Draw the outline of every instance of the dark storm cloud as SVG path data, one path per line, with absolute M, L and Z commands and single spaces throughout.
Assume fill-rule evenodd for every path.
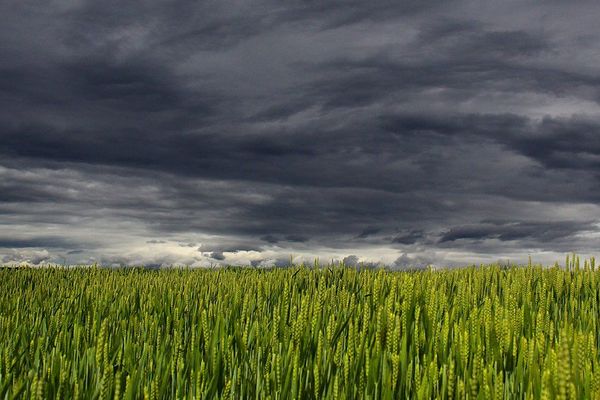
M 216 260 L 225 260 L 226 257 L 224 256 L 223 252 L 211 252 L 210 255 L 210 257 Z
M 392 242 L 406 245 L 410 245 L 415 243 L 424 238 L 422 231 L 410 231 L 408 232 L 403 232 L 393 237 Z
M 293 235 L 287 235 L 285 238 L 286 241 L 291 242 L 303 243 L 308 241 L 309 239 L 309 238 L 299 235 L 291 234 Z
M 466 239 L 467 240 L 474 240 L 497 239 L 501 241 L 510 241 L 528 239 L 533 239 L 545 242 L 551 242 L 558 239 L 570 237 L 579 232 L 593 230 L 592 223 L 577 223 L 566 221 L 560 222 L 490 222 L 473 225 L 466 225 L 453 228 L 443 234 L 439 241 L 440 243 L 449 242 Z
M 568 119 L 551 119 L 547 118 L 543 120 L 534 134 L 521 137 L 512 138 L 514 148 L 526 155 L 537 160 L 549 168 L 566 168 L 588 170 L 597 173 L 600 169 L 600 121 L 586 118 L 577 117 Z
M 357 237 L 360 238 L 366 238 L 380 232 L 380 228 L 372 227 L 367 227 L 369 228 L 365 228 L 362 232 L 361 231 Z
M 61 249 L 77 247 L 81 245 L 74 241 L 65 239 L 58 237 L 34 237 L 25 239 L 9 238 L 0 236 L 0 248 L 57 248 Z
M 58 1 L 43 5 L 27 2 L 0 4 L 0 228 L 4 233 L 0 242 L 9 260 L 48 260 L 65 254 L 69 261 L 154 264 L 252 261 L 254 266 L 280 265 L 293 252 L 340 259 L 352 253 L 359 260 L 383 260 L 398 267 L 465 260 L 484 254 L 496 259 L 508 251 L 513 258 L 536 249 L 592 251 L 600 217 L 600 121 L 599 36 L 594 28 L 600 9 L 594 2 L 582 2 L 577 9 L 556 2 L 491 4 L 462 1 L 365 2 L 210 4 L 186 2 L 133 4 Z

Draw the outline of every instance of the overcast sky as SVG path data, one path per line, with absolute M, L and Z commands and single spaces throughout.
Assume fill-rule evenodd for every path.
M 217 263 L 284 264 L 293 254 L 297 261 L 343 259 L 405 265 L 479 263 L 499 260 L 555 262 L 572 250 L 584 255 L 597 253 L 600 240 L 600 3 L 596 1 L 303 1 L 46 1 L 8 0 L 0 2 L 0 262 L 119 263 L 211 265 Z

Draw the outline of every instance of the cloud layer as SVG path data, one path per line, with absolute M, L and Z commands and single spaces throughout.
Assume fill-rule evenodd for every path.
M 379 2 L 199 3 L 190 1 L 130 3 L 57 0 L 42 4 L 27 1 L 0 3 L 0 262 L 122 263 L 210 265 L 220 263 L 284 264 L 289 258 L 381 262 L 398 266 L 493 261 L 497 259 L 555 261 L 568 251 L 593 254 L 600 237 L 600 34 L 594 29 L 600 9 L 596 2 L 579 2 L 577 7 L 557 2 L 410 1 L 399 3 Z

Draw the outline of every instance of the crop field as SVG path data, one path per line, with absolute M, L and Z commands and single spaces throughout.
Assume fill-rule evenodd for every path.
M 0 270 L 0 398 L 159 399 L 256 399 L 345 399 L 368 398 L 397 399 L 596 399 L 600 398 L 600 328 L 598 324 L 600 293 L 600 272 L 593 262 L 571 257 L 564 266 L 544 267 L 532 265 L 517 267 L 485 266 L 411 272 L 360 269 L 337 266 L 298 266 L 282 269 L 226 268 L 214 270 L 167 269 L 162 270 L 85 268 L 29 268 Z

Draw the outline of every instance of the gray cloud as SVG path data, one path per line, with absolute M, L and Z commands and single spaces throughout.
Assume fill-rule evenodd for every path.
M 343 264 L 347 266 L 351 266 L 353 267 L 357 266 L 359 262 L 359 258 L 355 255 L 350 255 L 348 256 L 343 258 Z
M 221 260 L 219 261 L 225 260 L 226 257 L 223 254 L 223 252 L 211 252 L 210 255 L 210 257 L 216 260 Z
M 394 268 L 401 269 L 422 269 L 435 264 L 435 259 L 431 257 L 418 255 L 414 256 L 411 256 L 404 252 L 401 256 L 396 259 L 392 265 Z
M 285 3 L 264 1 L 251 5 L 147 2 L 143 5 L 86 2 L 54 2 L 43 7 L 27 2 L 0 5 L 0 230 L 0 256 L 7 260 L 125 263 L 211 265 L 215 260 L 264 266 L 288 263 L 290 254 L 310 263 L 312 258 L 341 259 L 352 253 L 359 259 L 398 265 L 504 259 L 523 260 L 536 251 L 546 262 L 568 250 L 592 253 L 599 232 L 600 124 L 599 35 L 594 28 L 600 7 L 586 0 L 576 8 L 557 3 L 509 2 L 493 6 L 465 1 L 373 2 Z
M 15 265 L 24 263 L 38 265 L 51 259 L 51 257 L 48 251 L 42 250 L 43 251 L 20 250 L 12 249 L 4 252 L 1 257 L 2 264 Z

